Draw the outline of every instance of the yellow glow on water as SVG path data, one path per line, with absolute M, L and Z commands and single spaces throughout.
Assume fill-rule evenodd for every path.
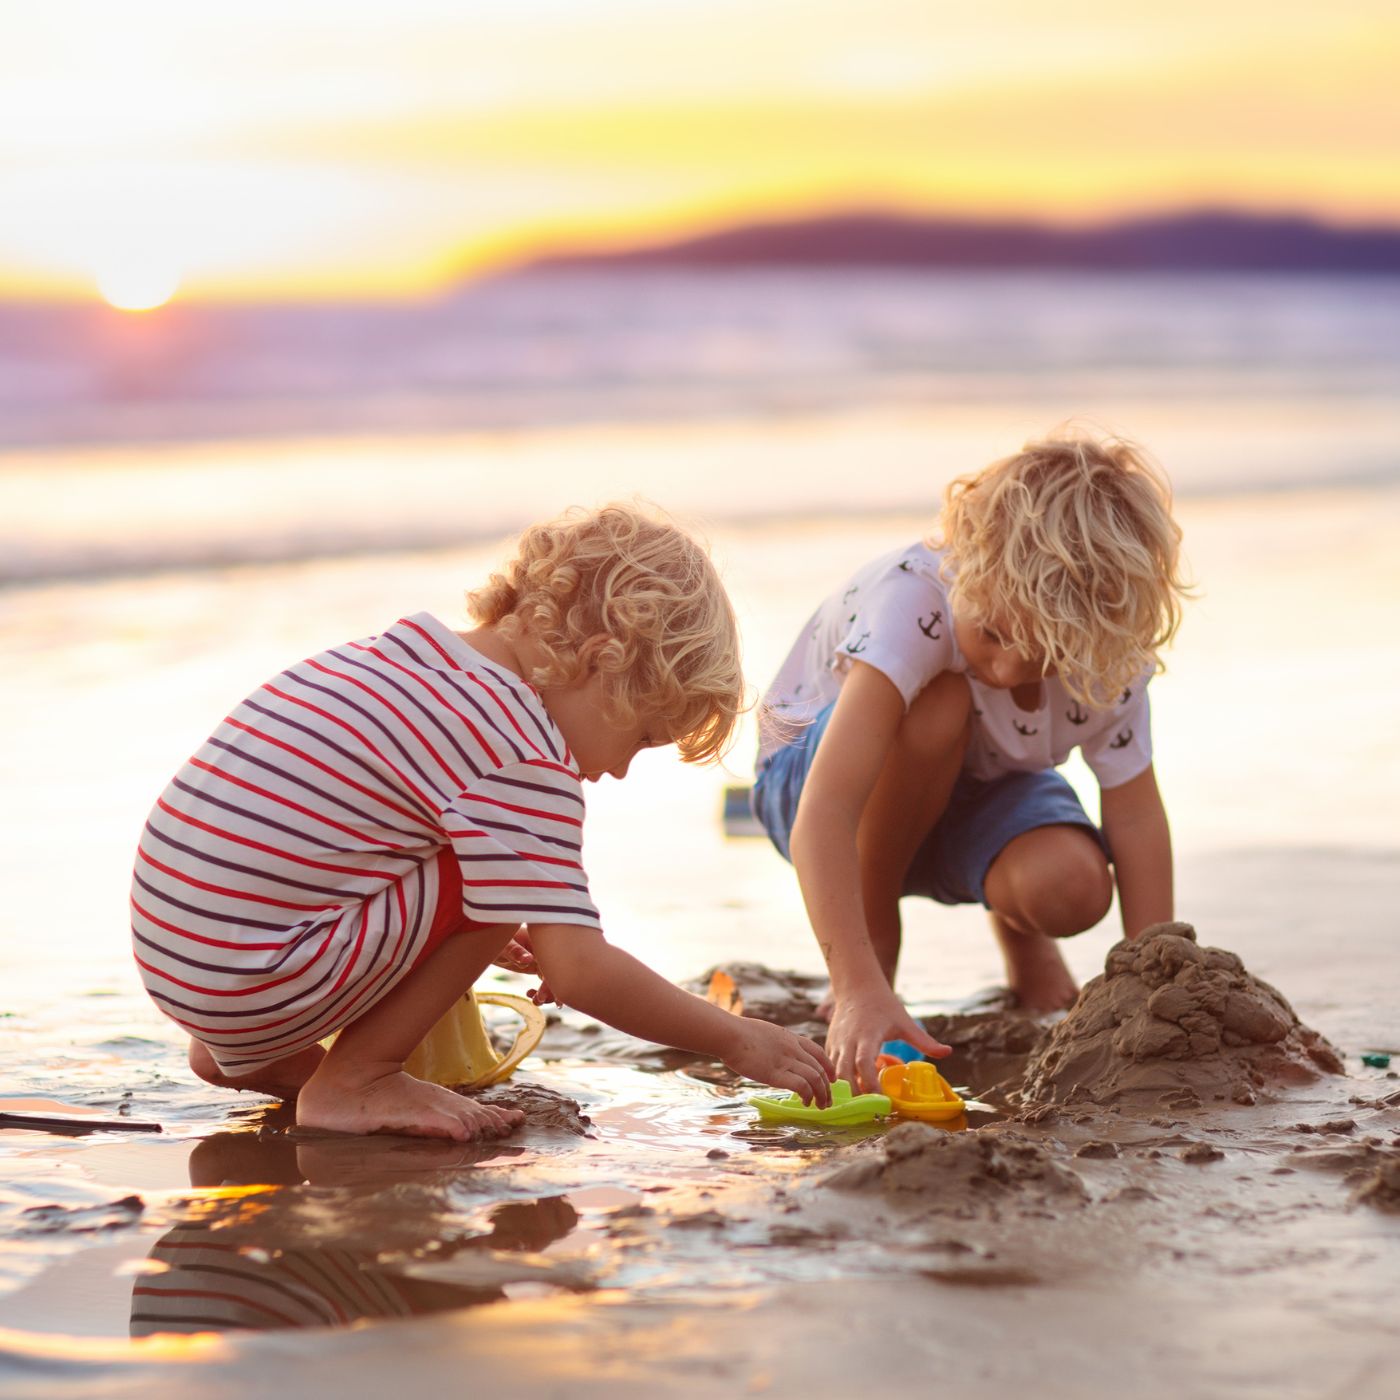
M 134 1360 L 189 1361 L 211 1362 L 225 1358 L 230 1349 L 225 1336 L 211 1331 L 188 1334 L 160 1334 L 144 1339 L 97 1338 L 62 1334 L 36 1334 L 0 1327 L 0 1352 L 33 1361 L 50 1361 L 83 1364 L 110 1365 Z
M 142 258 L 138 256 L 115 261 L 99 269 L 94 278 L 102 299 L 115 309 L 130 312 L 143 312 L 153 310 L 169 302 L 180 286 L 179 268 L 157 258 Z

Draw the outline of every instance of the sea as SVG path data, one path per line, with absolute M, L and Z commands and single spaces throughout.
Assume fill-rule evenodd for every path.
M 139 316 L 97 306 L 0 304 L 0 585 L 493 541 L 565 506 L 640 495 L 702 523 L 831 518 L 934 509 L 945 482 L 1068 420 L 1130 436 L 1154 450 L 1183 496 L 1368 486 L 1396 480 L 1400 458 L 1400 279 L 1382 277 L 984 273 L 867 270 L 727 271 L 588 270 L 522 273 L 480 282 L 433 301 L 391 304 L 173 305 Z

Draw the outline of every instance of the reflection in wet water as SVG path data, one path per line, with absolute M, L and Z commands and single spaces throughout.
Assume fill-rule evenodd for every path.
M 132 1290 L 130 1334 L 137 1338 L 160 1333 L 337 1326 L 364 1320 L 405 1317 L 498 1301 L 506 1296 L 502 1287 L 473 1286 L 414 1277 L 401 1259 L 327 1244 L 314 1248 L 263 1248 L 224 1239 L 217 1225 L 196 1222 L 175 1227 L 160 1238 L 149 1254 L 150 1267 L 140 1274 Z M 459 1244 L 464 1250 L 535 1251 L 573 1231 L 579 1215 L 564 1197 L 505 1203 L 493 1209 L 491 1233 Z M 438 1241 L 426 1233 L 421 1248 L 434 1251 Z
M 300 1142 L 279 1132 L 220 1132 L 198 1142 L 189 1159 L 191 1186 L 218 1190 L 192 1204 L 192 1214 L 158 1238 L 131 1289 L 130 1335 L 140 1338 L 166 1333 L 338 1326 L 473 1306 L 502 1299 L 511 1268 L 478 1271 L 479 1282 L 417 1276 L 414 1267 L 426 1259 L 435 1266 L 465 1250 L 493 1260 L 498 1253 L 534 1255 L 574 1231 L 580 1212 L 563 1196 L 497 1203 L 485 1213 L 485 1229 L 466 1235 L 451 1191 L 435 1183 L 403 1189 L 404 1174 L 448 1173 L 512 1155 L 511 1149 L 397 1139 Z M 516 1274 L 549 1282 L 549 1269 L 532 1265 Z

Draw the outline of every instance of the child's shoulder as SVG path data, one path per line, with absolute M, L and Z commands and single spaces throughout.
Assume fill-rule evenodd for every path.
M 934 548 L 927 540 L 917 540 L 886 552 L 868 561 L 849 576 L 842 588 L 834 595 L 848 602 L 885 590 L 913 587 L 932 588 L 941 594 L 947 591 L 942 575 L 943 551 Z
M 852 577 L 845 590 L 829 599 L 824 609 L 829 628 L 827 640 L 835 672 L 844 673 L 855 660 L 884 673 L 899 689 L 907 705 L 936 674 L 959 665 L 947 592 L 940 570 L 942 555 L 925 541 L 920 541 L 878 557 Z
M 506 766 L 518 762 L 562 763 L 568 747 L 533 684 L 471 646 L 468 641 L 432 613 L 423 611 L 403 616 L 377 634 L 338 647 L 301 665 L 314 667 L 331 658 L 333 672 L 359 697 L 356 703 L 385 706 L 396 730 L 420 731 L 426 740 L 471 738 L 474 768 Z
M 421 611 L 401 618 L 376 636 L 352 645 L 374 651 L 388 661 L 415 666 L 425 672 L 436 672 L 469 682 L 474 686 L 509 692 L 523 703 L 540 706 L 539 694 L 528 681 L 470 644 L 467 639 L 429 612 Z

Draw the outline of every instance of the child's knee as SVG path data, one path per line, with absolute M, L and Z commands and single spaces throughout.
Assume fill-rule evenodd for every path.
M 1114 886 L 1111 871 L 1099 845 L 1084 831 L 1066 827 L 1041 829 L 1017 840 L 1026 843 L 1021 851 L 1006 850 L 1012 857 L 1005 867 L 1005 879 L 996 882 L 1011 908 L 999 911 L 1010 914 L 1015 922 L 1052 937 L 1069 937 L 1098 925 L 1111 907 Z M 989 891 L 993 883 L 989 872 Z
M 1071 936 L 1096 926 L 1108 912 L 1113 898 L 1113 879 L 1106 860 L 1097 845 L 1087 835 L 1079 834 L 1079 839 L 1061 851 L 1054 877 L 1043 880 L 1038 899 L 1042 931 L 1053 937 Z
M 484 959 L 488 963 L 503 951 L 520 930 L 520 924 L 487 924 L 472 920 L 466 920 L 448 937 L 447 942 L 461 954 Z
M 191 1036 L 187 1058 L 189 1066 L 195 1075 L 207 1083 L 220 1087 L 231 1087 L 229 1077 L 220 1069 L 209 1048 L 197 1038 Z

